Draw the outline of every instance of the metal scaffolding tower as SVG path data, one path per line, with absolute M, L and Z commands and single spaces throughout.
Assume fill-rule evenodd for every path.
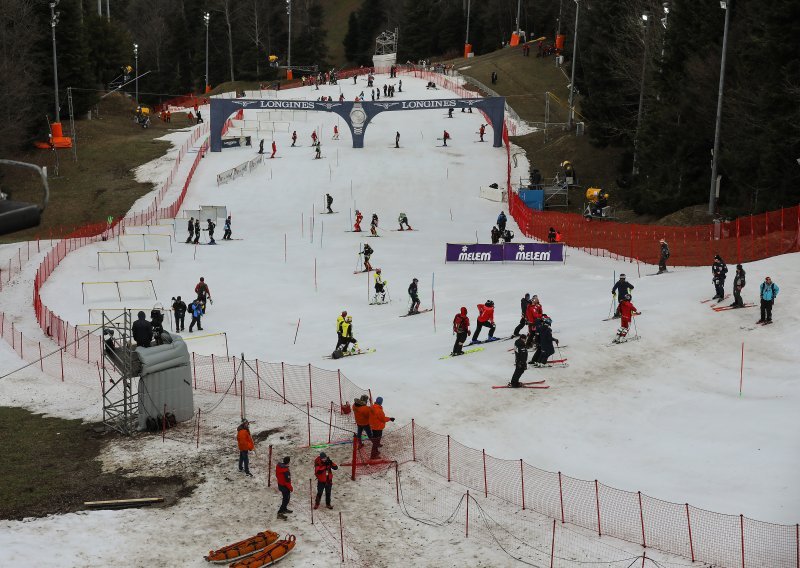
M 103 403 L 103 424 L 124 435 L 132 435 L 136 430 L 136 414 L 134 410 L 132 383 L 136 376 L 133 363 L 135 357 L 131 331 L 132 318 L 130 310 L 125 309 L 122 314 L 111 319 L 107 317 L 106 312 L 102 312 L 103 348 L 102 381 Z

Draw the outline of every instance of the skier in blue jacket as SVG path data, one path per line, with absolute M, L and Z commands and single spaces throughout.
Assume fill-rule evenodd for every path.
M 203 314 L 202 307 L 202 300 L 198 298 L 189 305 L 188 308 L 192 316 L 192 319 L 190 324 L 189 331 L 191 334 L 193 331 L 193 327 L 196 323 L 198 330 L 202 331 L 203 329 L 201 326 L 201 318 Z
M 771 279 L 768 275 L 760 286 L 760 296 L 761 300 L 760 304 L 761 312 L 761 319 L 756 323 L 763 324 L 772 324 L 772 307 L 779 292 L 779 288 Z

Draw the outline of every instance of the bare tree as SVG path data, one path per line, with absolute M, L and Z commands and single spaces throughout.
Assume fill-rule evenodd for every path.
M 230 80 L 235 82 L 234 56 L 233 53 L 233 27 L 232 23 L 234 16 L 235 5 L 234 0 L 215 0 L 215 11 L 221 12 L 224 16 L 227 29 L 229 58 L 230 74 Z

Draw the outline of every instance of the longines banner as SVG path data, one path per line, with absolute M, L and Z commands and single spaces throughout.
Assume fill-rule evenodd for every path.
M 563 244 L 533 243 L 512 243 L 501 244 L 482 244 L 478 243 L 462 244 L 446 243 L 446 262 L 563 262 Z

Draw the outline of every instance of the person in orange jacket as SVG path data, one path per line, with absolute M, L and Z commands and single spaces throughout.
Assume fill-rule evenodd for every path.
M 254 451 L 254 443 L 249 430 L 249 422 L 244 418 L 242 422 L 237 429 L 237 441 L 240 454 L 238 465 L 240 472 L 244 472 L 247 476 L 252 477 L 251 473 L 249 470 L 249 451 Z
M 358 428 L 357 435 L 359 442 L 359 448 L 363 447 L 363 442 L 361 441 L 362 433 L 366 433 L 368 438 L 372 439 L 372 432 L 370 426 L 370 416 L 371 412 L 368 403 L 369 399 L 367 395 L 362 395 L 361 397 L 354 400 L 353 412 L 357 427 Z
M 489 328 L 489 335 L 487 341 L 491 341 L 494 340 L 494 334 L 496 327 L 494 320 L 494 303 L 492 300 L 488 300 L 483 304 L 477 305 L 479 313 L 477 320 L 477 326 L 472 338 L 472 343 L 478 343 L 478 339 L 480 332 L 483 327 Z
M 382 397 L 377 397 L 370 408 L 370 426 L 372 433 L 372 449 L 370 459 L 375 459 L 379 457 L 379 449 L 381 445 L 382 433 L 387 422 L 396 420 L 394 417 L 386 417 L 382 405 L 383 401 Z
M 324 452 L 321 452 L 314 462 L 314 470 L 317 481 L 317 492 L 314 506 L 314 510 L 319 508 L 321 499 L 323 492 L 325 493 L 326 505 L 327 509 L 333 509 L 331 502 L 331 495 L 333 476 L 331 470 L 338 470 L 338 465 L 333 462 Z
M 287 520 L 286 514 L 294 512 L 288 508 L 290 500 L 290 496 L 293 491 L 293 487 L 291 481 L 291 477 L 289 469 L 290 457 L 286 455 L 276 466 L 275 472 L 278 488 L 282 495 L 282 500 L 281 505 L 277 514 L 278 519 Z

